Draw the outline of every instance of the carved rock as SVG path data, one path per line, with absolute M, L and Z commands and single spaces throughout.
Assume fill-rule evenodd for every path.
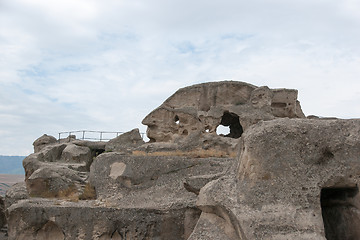
M 176 143 L 178 149 L 182 150 L 197 149 L 204 149 L 208 143 L 213 147 L 219 145 L 223 145 L 217 149 L 221 149 L 228 155 L 236 152 L 235 144 L 230 142 L 237 142 L 237 140 L 247 128 L 261 120 L 271 120 L 279 117 L 300 118 L 305 117 L 297 100 L 297 90 L 287 89 L 270 89 L 267 87 L 258 87 L 242 82 L 224 81 L 222 82 L 216 82 L 200 84 L 180 89 L 170 97 L 160 106 L 145 117 L 142 123 L 148 126 L 147 131 L 147 135 L 151 143 L 168 142 Z M 228 127 L 228 133 L 222 134 L 217 134 L 217 130 L 220 125 Z M 227 138 L 227 141 L 223 141 L 222 138 Z
M 211 182 L 201 189 L 197 205 L 204 212 L 215 215 L 223 219 L 224 223 L 217 223 L 211 219 L 211 215 L 201 215 L 199 222 L 190 239 L 203 239 L 198 236 L 200 232 L 208 231 L 200 222 L 211 222 L 219 229 L 213 234 L 225 234 L 230 239 L 326 239 L 360 239 L 359 225 L 360 221 L 360 196 L 358 192 L 360 165 L 360 120 L 302 120 L 280 119 L 260 123 L 248 129 L 242 137 L 243 144 L 236 171 L 226 177 L 221 178 Z
M 259 239 L 360 239 L 360 197 L 358 188 L 360 171 L 360 120 L 343 120 L 318 118 L 306 119 L 301 110 L 296 90 L 259 87 L 240 82 L 227 81 L 194 85 L 179 90 L 143 120 L 148 127 L 147 132 L 150 142 L 145 144 L 136 129 L 106 143 L 75 140 L 46 144 L 35 153 L 28 156 L 23 163 L 26 173 L 27 195 L 22 193 L 20 185 L 10 189 L 7 205 L 9 240 L 22 239 L 83 239 L 185 239 L 193 240 L 206 239 L 248 240 Z M 219 133 L 220 124 L 228 128 L 228 133 Z M 75 192 L 75 198 L 69 196 Z

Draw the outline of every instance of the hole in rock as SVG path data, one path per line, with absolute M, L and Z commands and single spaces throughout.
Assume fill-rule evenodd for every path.
M 219 135 L 228 136 L 226 135 L 230 134 L 230 129 L 227 125 L 227 127 L 222 125 L 219 125 L 216 129 L 216 133 Z
M 233 113 L 226 111 L 223 115 L 219 126 L 216 129 L 217 134 L 219 135 L 221 134 L 225 136 L 226 137 L 237 138 L 241 137 L 242 133 L 243 133 L 243 129 L 241 125 L 239 120 L 239 116 Z
M 177 125 L 178 124 L 180 123 L 179 118 L 176 114 L 174 120 L 174 121 Z
M 321 191 L 321 196 L 320 200 L 321 204 L 322 214 L 325 232 L 325 236 L 327 240 L 351 240 L 360 239 L 360 212 L 358 208 L 359 197 L 358 192 L 359 192 L 358 187 L 351 187 L 347 188 L 323 188 Z

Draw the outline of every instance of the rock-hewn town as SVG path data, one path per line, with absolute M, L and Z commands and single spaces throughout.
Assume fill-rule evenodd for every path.
M 291 89 L 272 89 L 234 81 L 224 81 L 199 84 L 180 89 L 143 119 L 142 123 L 147 126 L 147 136 L 150 142 L 144 142 L 137 128 L 106 142 L 79 140 L 72 136 L 60 140 L 46 134 L 34 141 L 34 152 L 24 159 L 25 181 L 14 185 L 0 201 L 0 228 L 7 224 L 8 240 L 120 239 L 125 240 L 147 239 L 182 240 L 218 239 L 227 240 L 247 240 L 264 239 L 281 240 L 292 239 L 313 240 L 360 239 L 360 201 L 358 186 L 360 179 L 360 119 L 346 120 L 305 116 L 297 99 L 298 91 Z M 228 133 L 222 134 L 217 131 L 219 125 L 228 128 Z

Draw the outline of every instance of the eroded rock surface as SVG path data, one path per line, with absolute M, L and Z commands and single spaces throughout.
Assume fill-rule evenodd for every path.
M 312 118 L 306 119 L 297 100 L 297 91 L 289 89 L 271 89 L 238 82 L 227 81 L 194 85 L 180 89 L 144 119 L 143 123 L 148 126 L 147 135 L 151 141 L 145 144 L 136 128 L 106 143 L 77 140 L 73 137 L 54 142 L 50 136 L 43 136 L 34 142 L 35 152 L 22 161 L 26 172 L 25 184 L 15 184 L 6 194 L 6 206 L 9 240 L 22 239 L 129 239 L 188 239 L 192 240 L 207 239 L 241 240 L 270 239 L 274 240 L 289 239 L 360 239 L 360 197 L 358 188 L 360 172 L 360 120 L 345 120 Z M 220 125 L 228 127 L 228 133 L 217 132 Z
M 26 188 L 26 184 L 25 182 L 21 182 L 13 185 L 11 187 L 6 193 L 5 200 L 5 209 L 9 208 L 12 205 L 16 203 L 21 200 L 30 198 L 28 192 Z
M 145 239 L 171 239 L 175 240 L 182 239 L 186 239 L 190 233 L 186 231 L 187 223 L 192 220 L 192 215 L 199 216 L 199 210 L 188 208 L 165 208 L 161 209 L 143 208 L 121 208 L 114 206 L 107 206 L 103 202 L 100 206 L 95 202 L 86 202 L 76 203 L 60 201 L 56 202 L 44 199 L 35 201 L 22 201 L 10 207 L 9 239 L 25 239 L 29 240 L 50 239 L 55 235 L 59 239 L 136 239 L 140 240 Z M 192 231 L 194 226 L 190 226 Z
M 225 220 L 223 224 L 215 224 L 219 230 L 220 234 L 226 234 L 231 239 L 359 239 L 360 211 L 358 188 L 360 171 L 360 120 L 298 120 L 282 119 L 262 122 L 248 129 L 244 134 L 241 154 L 238 161 L 238 168 L 231 176 L 223 177 L 208 184 L 201 189 L 198 201 L 198 206 L 202 211 L 212 215 L 202 215 L 190 239 L 204 239 L 199 237 L 199 233 L 208 230 L 200 223 L 207 222 L 212 222 L 212 216 L 216 215 Z
M 141 123 L 148 126 L 147 131 L 147 135 L 151 143 L 160 143 L 164 142 L 177 143 L 174 147 L 182 150 L 197 149 L 216 149 L 230 154 L 236 152 L 236 146 L 237 140 L 247 128 L 261 120 L 271 120 L 279 117 L 300 118 L 305 117 L 297 100 L 297 90 L 287 89 L 270 89 L 267 87 L 258 87 L 242 82 L 225 81 L 221 82 L 216 82 L 200 84 L 180 89 L 170 97 L 160 106 L 149 114 Z M 223 134 L 217 133 L 217 129 L 221 125 L 228 128 L 228 133 Z M 152 149 L 158 146 L 162 147 L 162 144 L 153 144 Z
M 50 136 L 46 134 L 45 134 L 39 138 L 36 140 L 35 140 L 33 144 L 34 148 L 34 152 L 36 153 L 38 152 L 47 145 L 52 144 L 57 142 L 56 138 L 52 136 Z
M 106 145 L 106 151 L 127 152 L 131 152 L 135 148 L 140 146 L 144 144 L 145 143 L 143 139 L 140 134 L 139 129 L 133 129 L 133 130 L 126 133 L 122 134 L 115 138 L 110 140 Z
M 130 201 L 132 206 L 138 206 L 158 208 L 162 206 L 171 204 L 176 205 L 181 205 L 193 207 L 196 200 L 196 195 L 186 190 L 183 185 L 188 178 L 200 176 L 205 173 L 212 174 L 217 174 L 217 178 L 223 176 L 233 163 L 233 158 L 194 158 L 175 156 L 139 156 L 123 155 L 119 153 L 105 153 L 96 158 L 91 167 L 90 176 L 90 184 L 95 187 L 98 197 L 104 199 L 118 199 L 122 203 L 115 203 L 118 205 L 124 203 L 128 205 Z M 213 179 L 206 179 L 209 182 Z

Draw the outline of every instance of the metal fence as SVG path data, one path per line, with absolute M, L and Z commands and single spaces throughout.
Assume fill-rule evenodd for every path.
M 126 132 L 120 132 L 102 131 L 82 130 L 77 130 L 79 131 L 74 131 L 62 132 L 58 133 L 58 138 L 59 142 L 62 138 L 66 138 L 72 136 L 76 136 L 76 139 L 86 140 L 99 141 L 107 141 L 109 140 L 117 137 Z M 144 140 L 145 133 L 140 133 L 141 136 Z

